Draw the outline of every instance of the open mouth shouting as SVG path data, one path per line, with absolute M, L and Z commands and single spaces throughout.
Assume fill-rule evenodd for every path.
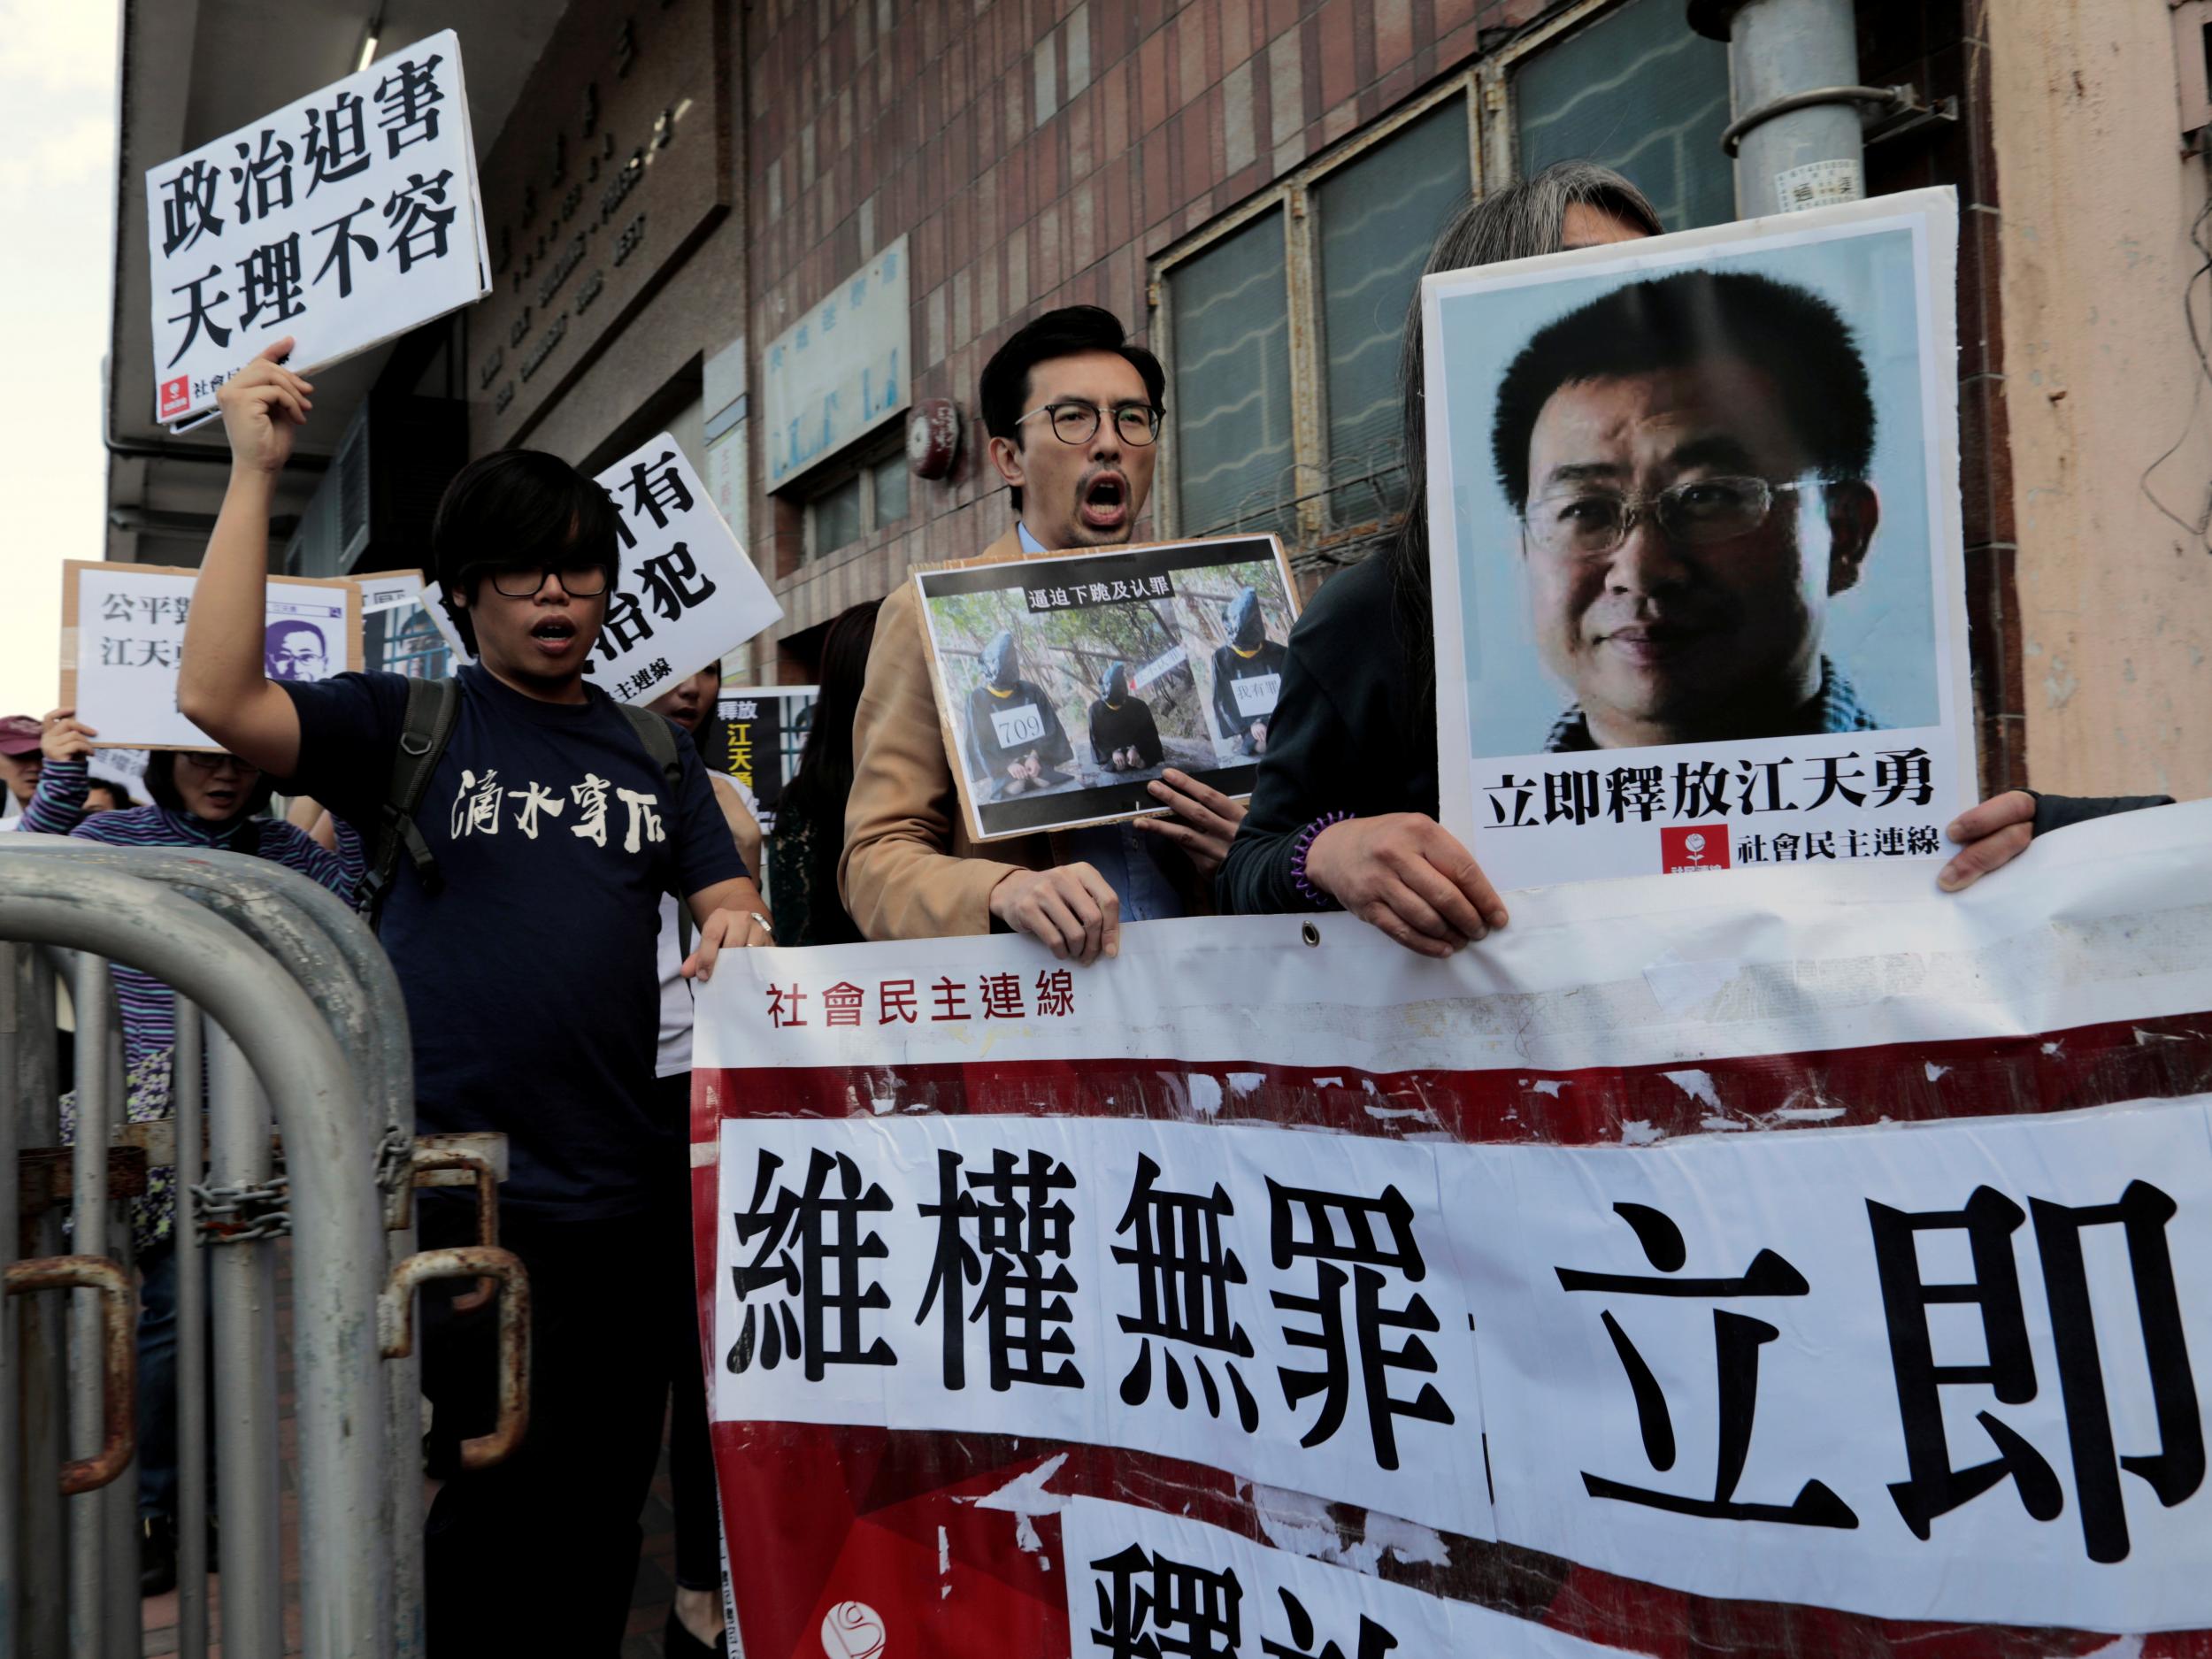
M 530 630 L 530 638 L 541 656 L 549 659 L 558 659 L 572 652 L 580 637 L 575 624 L 568 617 L 556 613 L 542 618 Z
M 1089 530 L 1110 532 L 1125 529 L 1129 520 L 1130 490 L 1125 476 L 1117 469 L 1103 470 L 1087 480 L 1080 493 L 1079 509 L 1081 523 Z

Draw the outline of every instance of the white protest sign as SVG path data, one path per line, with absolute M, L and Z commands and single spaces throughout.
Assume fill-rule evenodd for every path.
M 664 432 L 596 477 L 617 509 L 621 582 L 608 599 L 606 618 L 586 669 L 618 702 L 647 703 L 668 682 L 695 672 L 779 620 L 784 612 L 743 549 L 716 511 L 707 490 L 672 437 Z
M 450 30 L 434 35 L 242 128 L 145 172 L 158 420 L 175 423 L 212 410 L 217 389 L 271 342 L 288 334 L 296 339 L 289 365 L 307 373 L 471 303 L 488 291 L 488 264 L 458 41 Z
M 70 561 L 65 564 L 62 702 L 75 706 L 78 719 L 99 732 L 98 743 L 136 748 L 215 748 L 176 708 L 176 684 L 187 622 L 198 571 L 102 562 Z M 359 592 L 349 580 L 272 578 L 267 581 L 263 648 L 265 671 L 273 680 L 319 680 L 361 665 Z

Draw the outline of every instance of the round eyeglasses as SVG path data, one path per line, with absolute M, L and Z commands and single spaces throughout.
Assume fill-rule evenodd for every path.
M 594 563 L 570 566 L 526 566 L 495 569 L 489 573 L 495 590 L 502 595 L 519 599 L 534 598 L 542 588 L 549 574 L 557 576 L 564 591 L 572 597 L 586 598 L 602 595 L 609 587 L 609 573 L 604 566 Z
M 1724 542 L 1755 531 L 1765 523 L 1778 496 L 1801 489 L 1796 483 L 1777 483 L 1755 476 L 1732 476 L 1687 481 L 1647 496 L 1615 491 L 1587 489 L 1560 492 L 1531 501 L 1523 516 L 1532 543 L 1546 552 L 1578 557 L 1603 557 L 1618 549 L 1638 521 L 1648 516 L 1671 541 L 1692 546 Z
M 1033 410 L 1020 417 L 1018 425 L 1041 414 L 1048 415 L 1055 437 L 1070 446 L 1087 443 L 1098 430 L 1104 415 L 1110 411 L 1120 442 L 1133 447 L 1148 447 L 1156 441 L 1162 420 L 1162 411 L 1147 404 L 1124 403 L 1109 411 L 1082 401 L 1061 401 Z

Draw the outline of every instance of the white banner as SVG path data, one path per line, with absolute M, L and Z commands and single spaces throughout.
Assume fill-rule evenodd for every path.
M 618 511 L 621 583 L 609 596 L 605 622 L 586 667 L 618 702 L 645 703 L 775 623 L 784 612 L 741 546 L 717 512 L 706 488 L 671 436 L 664 432 L 597 476 Z
M 1478 1659 L 1620 1659 L 1625 1650 L 1587 1642 L 1528 1620 L 1432 1595 L 1385 1579 L 1266 1547 L 1220 1527 L 1132 1505 L 1071 1496 L 1061 1513 L 1071 1655 L 1202 1654 L 1222 1659 L 1262 1659 L 1333 1653 L 1340 1659 L 1460 1655 Z
M 2063 831 L 1962 896 L 1934 895 L 1924 869 L 1878 864 L 1694 884 L 1652 878 L 1522 895 L 1509 929 L 1446 964 L 1417 960 L 1349 918 L 1248 918 L 1128 927 L 1118 959 L 1075 971 L 1009 937 L 743 954 L 700 992 L 697 1058 L 718 1189 L 710 1315 L 718 1421 L 848 1424 L 1127 1448 L 1466 1539 L 1520 1544 L 1609 1572 L 1713 1598 L 1814 1604 L 1884 1617 L 2132 1632 L 2212 1628 L 2200 1358 L 2212 1351 L 2212 1128 L 2192 1022 L 2212 1002 L 2212 803 Z M 764 1092 L 818 1118 L 726 1116 Z M 2097 1078 L 2126 1076 L 2167 1101 L 2116 1095 Z M 2084 1096 L 2117 1102 L 2070 1114 L 2025 1110 Z
M 1469 1310 L 1449 1270 L 1434 1152 L 1425 1146 L 1280 1130 L 1098 1118 L 892 1117 L 835 1121 L 737 1119 L 724 1123 L 719 1158 L 728 1194 L 719 1222 L 714 1417 L 985 1431 L 1140 1448 L 1210 1463 L 1273 1486 L 1317 1493 L 1471 1536 L 1489 1537 Z
M 289 365 L 305 374 L 472 302 L 489 290 L 488 257 L 457 35 L 445 30 L 145 174 L 150 259 L 157 419 L 174 423 L 212 410 L 218 388 L 274 339 L 296 337 Z
M 92 561 L 69 561 L 65 564 L 62 703 L 75 705 L 79 720 L 98 731 L 98 744 L 142 748 L 211 749 L 215 745 L 176 708 L 176 683 L 197 571 Z M 272 577 L 267 584 L 263 647 L 265 672 L 273 680 L 319 680 L 360 665 L 360 592 L 347 581 Z

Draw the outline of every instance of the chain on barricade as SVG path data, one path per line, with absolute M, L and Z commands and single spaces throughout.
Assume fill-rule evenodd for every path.
M 210 1245 L 235 1244 L 289 1235 L 288 1178 L 279 1175 L 262 1184 L 211 1185 L 191 1186 L 189 1190 L 202 1238 Z
M 387 1124 L 379 1141 L 376 1155 L 377 1181 L 379 1190 L 388 1195 L 412 1188 L 415 1140 L 396 1125 Z

